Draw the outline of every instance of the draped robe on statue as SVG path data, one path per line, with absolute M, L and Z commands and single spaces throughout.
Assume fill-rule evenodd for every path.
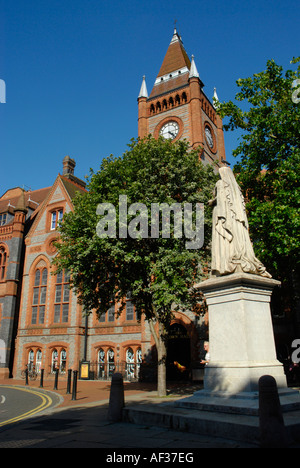
M 219 171 L 221 178 L 216 184 L 214 194 L 214 198 L 210 203 L 214 205 L 213 214 L 212 247 L 212 276 L 218 276 L 241 272 L 255 274 L 267 277 L 271 277 L 262 263 L 256 258 L 250 238 L 244 198 L 240 188 L 236 181 L 233 173 L 229 167 L 221 167 Z

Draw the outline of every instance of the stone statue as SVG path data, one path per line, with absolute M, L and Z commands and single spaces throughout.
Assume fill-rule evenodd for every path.
M 240 272 L 249 273 L 271 278 L 265 267 L 255 256 L 252 244 L 250 239 L 244 197 L 231 169 L 228 167 L 223 167 L 219 169 L 221 179 L 216 184 L 214 191 L 214 198 L 208 202 L 213 208 L 212 251 L 212 276 L 218 276 L 227 275 Z

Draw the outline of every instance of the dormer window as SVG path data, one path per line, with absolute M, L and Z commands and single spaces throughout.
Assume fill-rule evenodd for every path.
M 6 213 L 4 214 L 0 214 L 0 226 L 4 226 L 6 224 L 7 220 L 7 215 Z
M 51 213 L 51 230 L 56 230 L 63 218 L 63 209 L 59 209 L 54 211 Z

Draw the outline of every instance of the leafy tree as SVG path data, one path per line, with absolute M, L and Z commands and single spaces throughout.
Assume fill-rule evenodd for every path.
M 192 286 L 204 276 L 210 257 L 211 214 L 207 205 L 217 177 L 212 167 L 201 164 L 198 151 L 190 151 L 187 143 L 182 141 L 174 144 L 161 138 L 156 140 L 150 136 L 144 140 L 132 141 L 127 152 L 123 156 L 104 159 L 98 172 L 91 171 L 87 194 L 75 197 L 74 211 L 66 215 L 60 228 L 61 239 L 58 244 L 58 255 L 54 262 L 58 269 L 69 269 L 72 274 L 72 286 L 88 314 L 94 310 L 99 317 L 106 312 L 113 302 L 117 305 L 119 314 L 125 308 L 125 296 L 129 293 L 139 315 L 144 314 L 149 323 L 156 345 L 158 356 L 158 395 L 166 395 L 166 368 L 167 336 L 175 308 L 188 308 L 199 314 L 199 298 Z M 157 232 L 157 213 L 151 216 L 151 207 L 155 204 L 193 204 L 193 227 L 197 221 L 196 204 L 205 203 L 204 248 L 188 249 L 187 244 L 192 236 L 183 229 L 182 238 L 176 230 L 175 215 L 170 217 L 170 236 L 164 236 L 166 219 L 161 221 Z M 127 204 L 127 214 L 124 220 L 123 206 L 124 198 Z
M 284 72 L 283 67 L 276 64 L 274 60 L 267 61 L 267 69 L 248 78 L 238 80 L 237 85 L 240 89 L 235 98 L 237 103 L 231 101 L 219 104 L 218 111 L 222 118 L 228 117 L 225 130 L 239 130 L 241 135 L 239 144 L 232 154 L 239 160 L 234 168 L 238 180 L 246 196 L 250 230 L 257 256 L 264 262 L 270 272 L 287 283 L 294 284 L 299 281 L 300 218 L 299 214 L 300 202 L 299 180 L 300 168 L 300 106 L 298 97 L 300 89 L 293 89 L 299 84 L 300 73 L 299 58 L 292 60 L 292 64 L 296 65 L 296 71 L 288 70 Z M 297 303 L 296 292 L 299 287 L 294 290 L 294 298 Z

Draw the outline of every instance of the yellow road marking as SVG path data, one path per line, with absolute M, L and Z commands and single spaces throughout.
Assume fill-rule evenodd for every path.
M 45 393 L 45 395 L 30 389 L 25 389 L 17 387 L 11 386 L 0 386 L 0 390 L 2 388 L 12 389 L 21 391 L 33 394 L 41 398 L 42 399 L 42 403 L 36 408 L 21 415 L 11 419 L 5 421 L 1 423 L 0 422 L 0 427 L 11 424 L 18 421 L 22 420 L 30 416 L 32 416 L 38 413 L 43 410 L 47 409 L 52 403 L 52 399 L 47 395 Z

